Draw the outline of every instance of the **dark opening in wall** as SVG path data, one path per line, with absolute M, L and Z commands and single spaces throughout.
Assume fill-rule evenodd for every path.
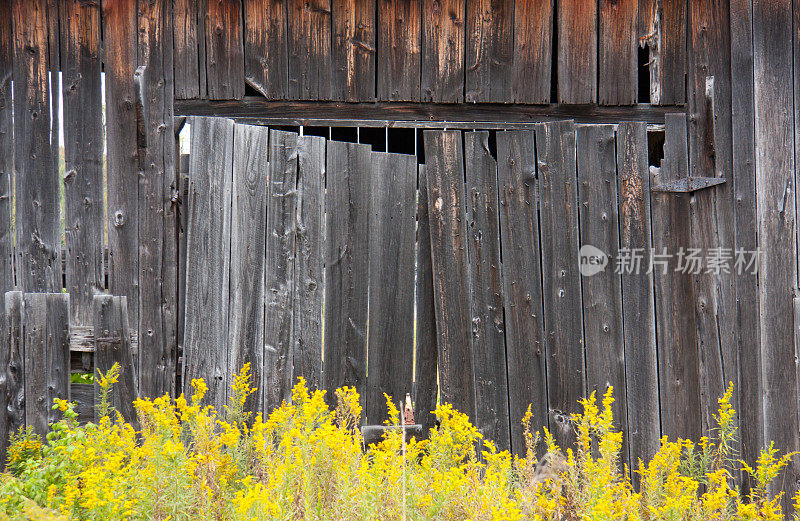
M 385 152 L 387 147 L 387 129 L 384 127 L 360 127 L 360 135 L 359 139 L 361 144 L 368 144 L 372 146 L 372 150 L 376 152 Z
M 411 154 L 412 156 L 415 152 L 415 129 L 411 128 L 388 128 L 388 151 L 396 153 Z
M 644 44 L 646 45 L 638 47 L 638 103 L 650 103 L 650 66 L 649 68 L 650 53 L 649 44 Z
M 662 159 L 664 158 L 664 154 L 665 132 L 662 130 L 652 130 L 647 132 L 648 140 L 648 158 L 650 166 L 660 167 Z
M 283 125 L 279 126 L 271 126 L 270 129 L 290 132 L 299 133 L 300 129 L 300 127 L 298 126 Z
M 358 142 L 358 131 L 357 127 L 330 127 L 330 139 L 337 141 L 351 142 L 356 143 Z
M 304 135 L 314 136 L 318 136 L 328 138 L 330 133 L 330 127 L 316 126 L 303 126 Z
M 490 130 L 488 137 L 488 144 L 490 155 L 497 161 L 497 145 L 496 136 L 497 138 L 496 130 Z
M 424 132 L 421 128 L 420 130 L 416 132 L 417 138 L 417 159 L 419 164 L 424 164 L 425 162 L 424 140 L 423 137 Z

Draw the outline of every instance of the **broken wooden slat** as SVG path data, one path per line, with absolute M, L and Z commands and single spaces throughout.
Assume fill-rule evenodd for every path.
M 297 186 L 297 133 L 271 130 L 269 148 L 269 185 L 267 195 L 267 224 L 265 286 L 266 308 L 265 312 L 263 393 L 264 412 L 268 414 L 290 397 L 294 379 L 292 358 L 294 258 L 295 254 Z
M 546 377 L 546 342 L 543 311 L 541 251 L 540 242 L 534 133 L 529 131 L 511 131 L 497 133 L 498 178 L 500 197 L 500 219 L 503 266 L 503 288 L 505 300 L 505 329 L 509 390 L 509 400 L 512 450 L 516 454 L 525 454 L 526 445 L 523 433 L 522 419 L 530 405 L 532 416 L 532 424 L 535 430 L 548 426 L 547 382 Z
M 0 412 L 1 416 L 0 427 L 0 461 L 6 461 L 6 453 L 10 434 L 16 431 L 25 425 L 25 366 L 22 321 L 23 323 L 23 304 L 22 291 L 10 291 L 4 294 L 4 321 L 3 325 L 4 347 L 0 352 Z
M 514 0 L 466 0 L 466 29 L 467 33 L 466 44 L 466 102 L 507 102 L 511 99 L 512 71 L 514 56 Z
M 366 145 L 329 141 L 327 145 L 327 187 L 325 199 L 326 216 L 325 289 L 325 307 L 324 328 L 325 334 L 323 384 L 328 393 L 328 402 L 333 403 L 335 390 L 345 385 L 356 388 L 361 396 L 366 396 L 367 316 L 368 311 L 369 213 L 369 189 L 372 169 L 370 147 Z
M 284 99 L 288 97 L 287 19 L 286 0 L 244 0 L 244 67 L 245 81 L 267 99 Z
M 420 67 L 421 25 L 420 2 L 409 2 L 405 0 L 384 0 L 377 3 L 378 14 L 377 59 L 377 96 L 379 100 L 406 101 L 416 101 L 420 99 Z
M 475 421 L 475 405 L 474 372 L 472 352 L 472 323 L 471 319 L 466 216 L 465 212 L 466 200 L 464 181 L 462 141 L 461 131 L 424 131 L 424 138 L 432 260 L 436 327 L 438 338 L 438 359 L 441 403 L 449 403 Z
M 463 102 L 464 72 L 464 32 L 465 28 L 464 17 L 465 13 L 464 0 L 422 0 L 421 5 L 422 12 L 421 95 L 422 101 L 445 102 Z
M 550 102 L 551 85 L 553 22 L 553 0 L 545 0 L 540 2 L 524 1 L 515 1 L 514 26 L 514 60 L 512 70 L 512 101 L 516 103 L 534 103 L 538 104 Z
M 598 92 L 598 103 L 605 105 L 630 105 L 637 102 L 638 92 L 637 58 L 638 0 L 599 0 L 598 43 L 599 47 L 598 58 L 599 69 Z
M 366 410 L 367 422 L 381 425 L 387 418 L 386 393 L 395 403 L 412 392 L 413 372 L 415 228 L 416 224 L 415 206 L 417 166 L 416 156 L 410 155 L 372 152 L 373 174 L 370 189 L 371 194 L 369 224 L 369 281 L 368 356 Z
M 70 351 L 74 353 L 94 353 L 94 328 L 93 324 L 85 326 L 70 325 Z M 129 340 L 131 347 L 131 351 L 135 359 L 138 352 L 138 334 L 136 330 L 129 327 L 128 329 L 130 336 Z
M 187 248 L 186 317 L 183 360 L 183 391 L 188 396 L 192 395 L 191 381 L 197 378 L 204 379 L 209 389 L 205 399 L 220 412 L 226 401 L 228 387 L 228 329 L 230 246 L 230 224 L 233 157 L 234 124 L 232 120 L 212 118 L 193 118 L 190 123 L 192 148 L 190 167 L 189 209 L 187 235 Z
M 597 96 L 597 3 L 583 0 L 561 0 L 557 2 L 558 14 L 557 22 L 558 26 L 558 68 L 557 72 L 558 84 L 558 99 L 559 103 L 576 104 L 596 103 Z
M 289 98 L 300 100 L 326 100 L 331 98 L 331 70 L 331 0 L 288 0 L 288 60 Z
M 499 220 L 497 163 L 489 151 L 489 132 L 470 132 L 465 134 L 465 163 L 467 190 L 469 274 L 470 278 L 473 356 L 476 402 L 475 426 L 489 439 L 496 443 L 498 450 L 511 450 L 505 335 L 503 285 L 500 261 L 500 225 Z
M 95 369 L 94 402 L 99 403 L 99 387 L 96 382 L 101 372 L 104 376 L 116 362 L 119 366 L 119 377 L 110 392 L 109 406 L 121 414 L 126 422 L 136 425 L 137 417 L 133 402 L 138 398 L 136 373 L 131 350 L 126 297 L 107 295 L 95 295 L 93 303 L 93 322 L 95 349 Z M 95 421 L 99 420 L 98 410 L 94 412 Z
M 205 16 L 205 63 L 207 87 L 207 94 L 209 99 L 240 99 L 244 96 L 245 84 L 243 40 L 242 33 L 242 11 L 241 0 L 211 1 L 203 2 L 207 9 Z
M 330 67 L 332 72 L 331 85 L 331 99 L 347 101 L 369 101 L 375 99 L 376 37 L 376 27 L 375 18 L 376 6 L 374 0 L 332 0 L 331 5 L 331 33 L 332 38 Z
M 229 283 L 230 288 L 228 318 L 228 375 L 238 374 L 245 363 L 250 363 L 252 385 L 260 388 L 264 367 L 264 287 L 267 215 L 268 163 L 269 132 L 267 128 L 236 124 L 234 128 L 232 203 L 230 236 L 231 244 L 230 278 Z M 247 411 L 263 411 L 260 392 L 250 394 L 245 404 Z
M 701 177 L 687 176 L 682 178 L 674 178 L 664 182 L 651 186 L 651 192 L 687 193 L 722 184 L 726 182 L 727 178 L 711 177 Z

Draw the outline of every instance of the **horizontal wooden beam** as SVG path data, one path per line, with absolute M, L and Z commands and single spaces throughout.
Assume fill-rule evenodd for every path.
M 269 101 L 255 97 L 237 101 L 176 100 L 174 107 L 176 116 L 210 116 L 231 118 L 240 122 L 259 125 L 388 127 L 463 128 L 467 129 L 526 128 L 541 122 L 570 119 L 579 124 L 613 124 L 623 121 L 638 121 L 653 126 L 663 126 L 666 114 L 685 111 L 684 106 L 654 106 L 647 104 L 623 106 L 573 105 L 451 104 L 383 102 L 377 103 L 314 102 L 308 101 Z

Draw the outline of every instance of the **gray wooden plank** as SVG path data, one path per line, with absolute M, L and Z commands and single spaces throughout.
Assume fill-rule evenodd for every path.
M 377 3 L 377 96 L 379 100 L 411 101 L 420 100 L 420 78 L 421 22 L 420 3 L 403 0 L 384 0 Z
M 428 193 L 428 203 L 436 325 L 438 337 L 438 352 L 440 399 L 442 403 L 449 403 L 475 421 L 475 385 L 472 349 L 472 322 L 471 317 L 466 216 L 465 212 L 466 202 L 461 131 L 424 131 Z
M 52 408 L 55 398 L 69 401 L 70 369 L 70 352 L 69 348 L 70 340 L 70 295 L 66 293 L 47 293 L 45 302 L 46 312 L 46 348 L 47 394 L 47 422 L 51 425 L 62 418 L 61 412 Z
M 514 14 L 515 2 L 511 0 L 466 0 L 466 71 L 465 102 L 507 102 L 511 100 L 512 70 L 514 63 Z
M 249 363 L 254 385 L 260 385 L 264 369 L 264 288 L 267 216 L 267 194 L 269 179 L 268 150 L 269 144 L 269 132 L 267 128 L 236 124 L 234 131 L 234 143 L 231 220 L 230 234 L 231 238 L 230 263 L 228 327 L 228 374 L 232 375 L 239 372 L 245 364 Z M 256 392 L 249 396 L 245 404 L 248 411 L 262 411 L 261 393 Z
M 205 18 L 205 64 L 207 88 L 207 95 L 209 99 L 240 99 L 244 96 L 245 84 L 242 17 L 242 9 L 241 0 L 215 1 L 209 0 L 204 3 L 206 7 Z
M 597 99 L 597 3 L 583 0 L 558 0 L 557 5 L 558 41 L 557 45 L 558 59 L 557 79 L 558 83 L 558 99 L 559 103 L 578 104 L 595 103 Z
M 421 4 L 422 16 L 421 67 L 421 101 L 446 102 L 460 102 L 464 100 L 465 14 L 465 0 L 423 0 Z
M 367 101 L 374 100 L 376 95 L 376 4 L 374 0 L 331 0 L 331 61 L 327 66 L 331 68 L 331 99 L 347 101 Z
M 200 70 L 198 24 L 205 21 L 199 17 L 199 4 L 196 0 L 174 0 L 173 7 L 173 28 L 175 72 L 175 99 L 191 99 L 205 97 L 205 84 L 203 86 L 201 95 L 200 76 Z M 202 61 L 202 68 L 205 69 L 205 61 Z
M 298 139 L 297 222 L 294 290 L 293 361 L 295 377 L 303 376 L 310 388 L 316 389 L 322 386 L 323 302 L 325 284 L 323 259 L 325 240 L 325 157 L 326 141 L 323 137 L 303 136 Z
M 4 296 L 4 347 L 0 352 L 0 403 L 2 414 L 2 421 L 0 421 L 0 461 L 5 461 L 9 435 L 25 425 L 25 366 L 23 336 L 23 297 L 21 291 L 9 291 Z
M 498 174 L 500 197 L 500 217 L 502 252 L 503 286 L 505 302 L 505 336 L 507 357 L 511 435 L 511 446 L 514 454 L 524 454 L 526 446 L 523 431 L 522 419 L 530 405 L 533 427 L 541 431 L 549 425 L 548 414 L 546 365 L 547 356 L 542 289 L 542 272 L 539 221 L 538 181 L 536 176 L 535 137 L 532 131 L 511 131 L 497 133 Z
M 379 425 L 388 420 L 385 393 L 397 404 L 413 391 L 414 284 L 417 162 L 414 155 L 372 152 L 373 175 L 370 188 L 369 247 L 368 362 L 367 375 L 366 416 L 368 424 Z
M 467 192 L 469 273 L 471 292 L 473 362 L 475 370 L 476 424 L 486 439 L 494 441 L 499 450 L 511 450 L 505 335 L 503 285 L 500 258 L 500 234 L 497 163 L 489 151 L 489 132 L 469 132 L 464 135 L 464 146 Z
M 232 120 L 212 118 L 192 118 L 191 123 L 191 140 L 193 144 L 190 163 L 189 211 L 187 233 L 186 306 L 183 363 L 183 390 L 188 397 L 192 394 L 191 385 L 192 379 L 203 378 L 208 386 L 207 401 L 221 411 L 226 399 L 228 386 L 228 325 L 230 246 L 230 225 L 233 155 L 234 124 Z
M 654 293 L 652 273 L 648 273 L 646 260 L 642 261 L 642 269 L 638 269 L 629 261 L 637 254 L 648 258 L 652 246 L 650 233 L 651 227 L 647 135 L 643 124 L 624 122 L 618 126 L 616 139 L 618 194 L 620 205 L 620 257 L 625 253 L 627 261 L 618 260 L 622 275 L 623 318 L 627 393 L 627 418 L 629 432 L 637 434 L 629 437 L 630 461 L 647 460 L 659 449 L 660 427 L 658 376 L 654 310 Z M 632 482 L 638 483 L 640 476 L 632 472 Z
M 572 121 L 543 124 L 536 129 L 537 172 L 539 182 L 544 315 L 544 322 L 547 339 L 547 387 L 549 410 L 549 423 L 559 446 L 568 447 L 575 441 L 571 415 L 578 411 L 578 401 L 585 393 L 585 373 L 581 294 L 578 251 L 578 213 L 575 129 Z
M 245 81 L 256 90 L 268 99 L 285 99 L 288 95 L 288 58 L 287 35 L 287 0 L 243 0 L 244 16 L 244 67 Z
M 688 57 L 687 52 L 687 7 L 688 3 L 683 0 L 661 0 L 661 6 L 658 48 L 659 94 L 658 99 L 650 99 L 654 103 L 659 103 L 665 105 L 678 105 L 686 103 L 686 82 Z M 715 22 L 715 26 L 720 24 Z
M 618 211 L 615 137 L 612 125 L 578 127 L 576 135 L 581 253 L 580 259 L 583 317 L 585 344 L 587 393 L 595 392 L 598 399 L 612 386 L 615 400 L 612 407 L 615 426 L 624 432 L 621 462 L 630 467 L 628 457 L 627 404 L 625 388 L 625 359 L 623 335 L 621 278 L 613 263 L 619 249 L 619 215 Z M 604 260 L 607 264 L 590 264 L 594 254 L 599 262 Z
M 372 169 L 370 146 L 330 141 L 327 145 L 327 187 L 325 200 L 326 214 L 325 293 L 323 386 L 328 392 L 328 400 L 333 400 L 333 391 L 345 385 L 356 388 L 361 396 L 366 396 L 366 379 L 369 239 L 369 189 Z
M 331 98 L 331 83 L 332 73 L 330 69 L 331 45 L 331 0 L 288 0 L 288 63 L 289 95 L 290 99 L 326 100 Z
M 265 313 L 263 402 L 267 414 L 291 396 L 291 389 L 294 384 L 292 357 L 294 263 L 296 239 L 297 169 L 297 133 L 272 130 L 270 134 L 269 153 L 269 186 L 268 190 L 265 288 L 266 308 Z
M 129 423 L 138 425 L 136 412 L 133 403 L 138 397 L 136 371 L 132 358 L 127 308 L 127 297 L 107 295 L 96 295 L 93 300 L 94 355 L 95 377 L 99 376 L 98 372 L 107 373 L 115 363 L 119 364 L 119 374 L 118 379 L 111 389 L 109 405 Z M 94 390 L 94 402 L 99 404 L 99 387 L 95 379 Z M 99 420 L 98 410 L 94 412 L 95 421 Z
M 80 384 L 74 383 L 70 385 L 71 401 L 76 404 L 75 410 L 78 415 L 77 419 L 80 424 L 84 424 L 90 422 L 95 422 L 95 417 L 94 412 L 95 408 L 94 391 L 94 384 Z
M 519 103 L 550 103 L 552 62 L 553 16 L 553 0 L 535 1 L 516 1 L 514 17 L 514 59 L 512 71 L 512 101 Z
M 638 0 L 600 0 L 598 7 L 598 102 L 604 105 L 628 105 L 636 103 L 638 99 L 638 59 L 637 34 L 639 17 L 638 8 Z

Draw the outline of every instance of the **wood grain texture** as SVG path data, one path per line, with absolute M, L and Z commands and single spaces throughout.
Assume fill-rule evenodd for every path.
M 536 175 L 535 134 L 529 131 L 511 131 L 497 133 L 498 177 L 500 200 L 500 217 L 503 269 L 503 286 L 505 302 L 505 334 L 509 388 L 509 402 L 512 450 L 516 454 L 523 454 L 526 448 L 523 432 L 522 419 L 530 405 L 532 416 L 532 424 L 536 430 L 549 426 L 548 415 L 546 364 L 547 357 L 542 288 L 542 267 L 538 199 L 538 180 Z
M 422 101 L 445 102 L 460 102 L 464 100 L 465 14 L 464 0 L 424 0 L 421 2 L 422 16 L 421 95 Z
M 466 202 L 461 131 L 425 131 L 424 136 L 433 281 L 438 352 L 440 399 L 442 403 L 450 403 L 474 422 L 476 418 L 473 357 L 472 352 L 472 325 L 470 303 L 470 287 L 468 257 L 468 231 L 465 212 Z
M 331 61 L 328 66 L 332 68 L 331 89 L 331 98 L 335 100 L 354 101 L 367 101 L 375 99 L 376 43 L 375 0 L 332 0 L 331 33 L 332 38 L 331 49 Z
M 328 392 L 328 399 L 332 400 L 334 390 L 345 385 L 355 387 L 361 396 L 366 396 L 366 378 L 368 290 L 370 180 L 372 171 L 370 146 L 330 141 L 327 145 L 327 187 L 325 199 L 326 215 L 325 289 L 324 350 L 323 386 Z
M 245 85 L 244 58 L 242 29 L 242 9 L 241 0 L 205 0 L 206 9 L 205 20 L 207 92 L 208 99 L 242 99 Z
M 558 41 L 557 45 L 558 59 L 558 99 L 559 103 L 577 104 L 596 103 L 597 96 L 597 3 L 583 0 L 559 0 L 557 4 L 558 12 Z
M 638 270 L 628 262 L 628 269 L 622 272 L 623 321 L 628 405 L 627 415 L 629 432 L 634 432 L 638 435 L 629 438 L 630 461 L 647 460 L 659 449 L 660 425 L 658 375 L 655 329 L 653 279 L 645 263 L 643 269 Z M 616 139 L 617 161 L 618 195 L 620 203 L 620 253 L 626 251 L 629 259 L 636 253 L 648 256 L 651 249 L 650 225 L 651 221 L 649 193 L 650 189 L 646 131 L 643 124 L 624 122 L 618 126 Z M 632 472 L 632 481 L 637 484 L 640 478 Z
M 547 388 L 549 407 L 549 423 L 554 436 L 561 447 L 568 447 L 575 441 L 571 416 L 577 411 L 577 400 L 585 394 L 585 371 L 579 262 L 578 211 L 575 141 L 575 128 L 572 121 L 541 124 L 536 131 L 537 171 L 539 183 L 544 312 L 544 323 L 547 340 Z
M 581 278 L 582 299 L 585 342 L 587 393 L 595 392 L 598 399 L 612 386 L 615 399 L 612 409 L 616 427 L 627 433 L 627 403 L 625 389 L 625 359 L 623 337 L 621 276 L 616 272 L 613 260 L 619 249 L 619 217 L 617 199 L 617 181 L 614 127 L 610 125 L 578 127 L 576 133 L 580 236 L 581 248 L 592 246 L 612 257 L 602 271 L 594 274 L 586 271 Z M 629 466 L 628 455 L 628 439 L 623 438 L 621 461 Z M 591 264 L 583 264 L 588 259 L 583 254 L 580 259 L 582 270 L 588 270 Z
M 0 426 L 0 455 L 5 458 L 8 445 L 9 435 L 25 425 L 25 367 L 23 329 L 23 297 L 21 291 L 10 291 L 4 294 L 4 322 L 3 326 L 4 342 L 4 347 L 0 352 L 0 397 L 2 408 L 2 419 Z
M 605 105 L 628 105 L 636 103 L 638 98 L 637 51 L 638 7 L 638 0 L 599 0 L 598 41 L 598 63 L 599 67 L 598 90 L 598 103 Z
M 687 3 L 683 0 L 661 0 L 660 25 L 658 29 L 659 81 L 660 95 L 658 100 L 650 100 L 665 105 L 682 104 L 686 102 L 686 81 L 688 61 L 687 50 Z
M 792 200 L 796 177 L 793 149 L 792 123 L 792 43 L 790 38 L 776 38 L 775 35 L 790 34 L 792 27 L 792 13 L 789 4 L 763 0 L 753 0 L 753 27 L 756 213 L 758 245 L 761 252 L 758 273 L 762 375 L 762 398 L 764 406 L 764 439 L 774 441 L 776 448 L 785 453 L 800 449 L 797 425 L 798 417 L 797 382 L 794 355 L 793 292 L 797 286 L 797 261 L 795 253 L 796 211 Z M 788 509 L 789 500 L 795 493 L 800 475 L 800 459 L 796 455 L 778 478 L 775 489 L 784 492 L 783 506 Z
M 381 100 L 402 101 L 418 101 L 420 97 L 421 21 L 420 2 L 411 2 L 404 0 L 377 0 L 377 98 Z
M 173 11 L 174 69 L 175 99 L 192 99 L 205 97 L 205 84 L 200 85 L 200 68 L 205 69 L 205 60 L 201 62 L 199 56 L 199 45 L 205 46 L 205 41 L 200 37 L 199 24 L 205 23 L 205 19 L 199 12 L 200 3 L 195 0 L 173 0 Z
M 71 296 L 71 317 L 76 324 L 87 325 L 91 323 L 93 295 L 104 291 L 103 240 L 105 224 L 103 204 L 103 112 L 101 91 L 100 4 L 70 0 L 62 3 L 63 17 L 61 32 L 63 97 L 64 111 L 65 163 L 64 187 L 65 197 L 66 259 L 66 287 Z
M 99 372 L 105 375 L 115 363 L 119 365 L 119 378 L 110 391 L 109 405 L 129 423 L 138 426 L 136 411 L 133 405 L 138 396 L 136 370 L 133 364 L 127 309 L 127 297 L 104 295 L 96 295 L 93 300 L 94 355 L 95 373 L 96 378 Z M 95 379 L 94 388 L 95 403 L 100 403 L 100 389 Z M 99 421 L 99 411 L 95 410 L 94 421 Z
M 512 75 L 512 68 L 514 64 L 514 0 L 466 0 L 466 70 L 465 102 L 507 102 L 511 99 Z
M 45 300 L 46 304 L 46 334 L 45 339 L 47 383 L 47 423 L 51 424 L 61 420 L 63 416 L 61 412 L 53 409 L 54 399 L 69 400 L 70 372 L 70 301 L 70 295 L 65 293 L 48 293 Z
M 695 298 L 692 274 L 676 271 L 678 260 L 674 259 L 665 266 L 654 265 L 656 327 L 658 348 L 660 406 L 661 410 L 661 434 L 671 438 L 698 439 L 702 435 L 700 411 L 700 363 L 697 346 L 696 320 L 694 306 L 687 306 L 687 302 L 694 302 Z M 655 253 L 674 255 L 690 244 L 691 224 L 688 219 L 691 195 L 656 192 L 651 194 L 652 242 Z M 688 151 L 686 118 L 684 114 L 674 114 L 667 117 L 664 153 L 660 168 L 652 172 L 651 185 L 661 184 L 688 176 Z
M 323 137 L 302 136 L 298 138 L 297 215 L 296 249 L 294 278 L 294 288 L 293 361 L 295 377 L 303 377 L 311 389 L 322 388 L 323 309 L 325 288 L 324 272 L 325 226 L 325 188 L 326 166 L 325 161 L 326 141 Z
M 471 292 L 473 363 L 475 370 L 476 417 L 475 424 L 485 437 L 495 442 L 499 450 L 511 450 L 505 334 L 503 285 L 500 258 L 500 234 L 497 163 L 490 153 L 488 132 L 469 132 L 464 134 L 464 151 L 467 188 L 467 209 L 469 272 Z
M 516 103 L 546 103 L 550 101 L 552 61 L 553 18 L 554 14 L 553 0 L 515 1 L 514 20 L 514 55 L 512 71 L 512 101 Z
M 245 364 L 249 363 L 253 383 L 260 388 L 264 367 L 264 327 L 265 321 L 264 292 L 267 210 L 267 194 L 269 178 L 268 154 L 269 132 L 267 128 L 236 124 L 234 129 L 232 200 L 230 238 L 231 236 L 228 323 L 228 374 L 237 374 Z M 262 411 L 261 393 L 257 392 L 250 395 L 245 404 L 246 411 Z
M 413 392 L 414 284 L 417 162 L 415 156 L 409 155 L 372 152 L 373 175 L 370 188 L 371 194 L 369 222 L 369 277 L 368 354 L 366 416 L 368 424 L 379 425 L 388 419 L 385 392 L 396 405 Z
M 186 316 L 183 361 L 183 391 L 188 396 L 192 395 L 191 380 L 202 377 L 208 386 L 206 401 L 220 411 L 226 402 L 228 383 L 228 330 L 231 202 L 234 134 L 234 124 L 232 120 L 212 118 L 191 118 L 191 141 L 194 145 L 190 157 L 190 179 L 188 209 L 187 246 Z M 212 142 L 213 146 L 204 145 Z
M 267 99 L 284 99 L 288 97 L 287 0 L 244 0 L 244 67 L 245 81 Z
M 297 133 L 271 130 L 269 156 L 269 185 L 268 189 L 265 288 L 266 308 L 265 312 L 264 353 L 263 403 L 267 413 L 280 406 L 283 401 L 289 398 L 294 381 L 292 358 L 294 266 L 296 238 L 297 174 Z
M 1 2 L 0 7 L 0 296 L 3 300 L 3 304 L 0 308 L 0 412 L 0 461 L 6 461 L 6 452 L 9 434 L 19 426 L 18 415 L 14 402 L 18 389 L 22 384 L 19 364 L 21 353 L 12 341 L 9 328 L 12 317 L 6 317 L 5 293 L 15 289 L 14 263 L 13 196 L 13 155 L 14 151 L 13 132 L 12 78 L 13 72 L 13 38 L 11 2 Z
M 46 0 L 25 1 L 17 0 L 11 3 L 14 26 L 14 111 L 18 116 L 14 118 L 14 141 L 16 204 L 15 211 L 18 277 L 20 287 L 26 291 L 61 291 L 60 238 L 60 211 L 58 181 L 58 172 L 55 166 L 50 135 L 50 107 L 51 95 L 48 74 L 50 67 Z
M 331 0 L 288 0 L 288 65 L 289 99 L 297 99 L 324 100 L 331 99 L 331 47 L 332 43 Z

